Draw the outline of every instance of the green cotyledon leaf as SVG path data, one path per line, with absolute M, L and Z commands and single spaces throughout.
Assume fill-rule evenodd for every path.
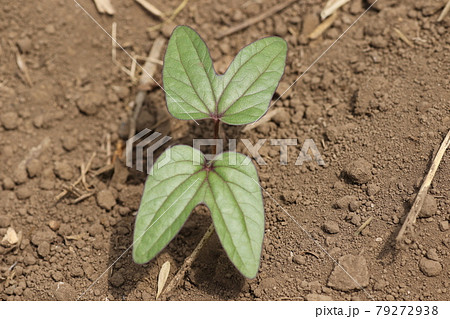
M 134 234 L 133 257 L 136 263 L 145 263 L 155 257 L 173 238 L 179 231 L 195 207 L 200 204 L 204 204 L 210 209 L 216 232 L 228 256 L 232 262 L 242 274 L 249 278 L 255 277 L 259 268 L 260 259 L 264 230 L 264 212 L 262 195 L 255 166 L 245 155 L 231 152 L 221 154 L 208 164 L 201 152 L 188 146 L 175 146 L 165 151 L 155 163 L 147 180 L 136 221 Z
M 166 92 L 166 99 L 169 112 L 175 117 L 181 119 L 191 119 L 195 120 L 208 118 L 219 119 L 225 123 L 233 125 L 247 124 L 257 120 L 266 113 L 271 99 L 284 72 L 287 49 L 286 41 L 278 37 L 269 37 L 261 39 L 243 48 L 234 59 L 224 75 L 217 75 L 206 44 L 194 30 L 186 26 L 178 26 L 174 31 L 170 39 L 164 60 L 163 75 L 164 88 Z
M 256 275 L 259 267 L 264 231 L 264 211 L 262 195 L 256 168 L 250 160 L 243 154 L 230 152 L 225 152 L 222 157 L 213 162 L 213 168 L 208 175 L 208 185 L 206 189 L 205 202 L 211 212 L 216 232 L 229 258 L 239 271 L 247 277 L 253 279 Z M 232 164 L 234 160 L 236 164 Z
M 165 151 L 154 164 L 145 185 L 144 191 L 136 220 L 134 233 L 133 258 L 138 263 L 144 263 L 155 257 L 173 238 L 179 231 L 189 216 L 191 212 L 204 198 L 206 173 L 203 169 L 204 162 L 193 162 L 194 155 L 200 155 L 199 151 L 187 146 L 175 146 Z M 204 156 L 197 156 L 200 160 Z

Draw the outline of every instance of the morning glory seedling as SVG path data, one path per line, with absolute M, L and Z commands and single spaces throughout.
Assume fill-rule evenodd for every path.
M 179 145 L 167 149 L 154 164 L 148 177 L 135 224 L 133 254 L 136 263 L 145 263 L 152 259 L 172 240 L 182 227 L 195 207 L 200 204 L 206 205 L 210 210 L 215 230 L 230 260 L 244 276 L 251 278 L 255 277 L 259 268 L 264 231 L 264 210 L 262 194 L 256 168 L 247 156 L 234 152 L 219 153 L 212 161 L 207 161 L 200 151 L 189 146 Z M 174 31 L 169 41 L 164 60 L 163 80 L 168 110 L 177 119 L 190 120 L 213 119 L 217 129 L 219 121 L 233 125 L 242 125 L 255 122 L 266 113 L 275 90 L 284 72 L 287 49 L 286 41 L 278 37 L 269 37 L 261 39 L 243 48 L 231 63 L 225 74 L 221 75 L 216 74 L 207 46 L 194 30 L 185 26 L 179 26 Z

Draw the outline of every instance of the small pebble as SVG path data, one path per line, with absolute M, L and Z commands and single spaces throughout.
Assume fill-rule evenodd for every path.
M 430 277 L 434 277 L 440 274 L 442 270 L 442 265 L 437 261 L 428 259 L 428 258 L 423 257 L 420 261 L 419 263 L 419 267 L 422 272 L 423 273 L 427 276 Z
M 119 272 L 115 272 L 111 277 L 109 281 L 110 281 L 111 285 L 117 288 L 123 285 L 124 281 L 125 281 L 123 277 Z
M 101 234 L 104 230 L 103 226 L 101 224 L 97 223 L 94 224 L 88 228 L 88 233 L 93 237 L 94 237 L 99 234 Z
M 25 167 L 19 166 L 15 169 L 14 174 L 14 182 L 17 184 L 21 184 L 25 183 L 28 179 L 28 174 Z
M 118 201 L 124 206 L 129 208 L 134 211 L 137 211 L 139 208 L 140 199 L 142 195 L 144 188 L 143 190 L 143 185 L 130 185 L 120 191 Z
M 74 277 L 80 277 L 84 276 L 84 272 L 82 268 L 78 266 L 76 266 L 71 269 L 71 276 Z
M 82 96 L 76 103 L 79 110 L 82 113 L 89 116 L 94 115 L 98 112 L 99 108 L 103 106 L 104 102 L 103 101 L 103 96 L 99 94 L 101 93 L 91 91 Z
M 64 278 L 62 274 L 60 273 L 62 272 L 53 272 L 51 276 L 54 281 L 59 282 L 64 280 Z
M 302 265 L 306 263 L 306 257 L 301 255 L 294 255 L 292 261 L 293 259 L 293 262 L 299 265 Z
M 437 211 L 437 204 L 436 200 L 433 195 L 426 194 L 425 199 L 421 210 L 419 214 L 419 217 L 422 218 L 427 218 L 436 215 Z
M 431 260 L 438 261 L 440 260 L 436 250 L 435 248 L 432 248 L 427 251 L 427 255 L 425 256 Z
M 274 18 L 274 34 L 282 37 L 285 36 L 288 30 L 287 29 L 287 25 L 285 21 L 283 21 L 282 17 L 279 15 L 275 15 Z
M 333 289 L 343 291 L 360 290 L 364 287 L 368 286 L 369 282 L 369 272 L 366 259 L 362 256 L 358 255 L 345 255 L 338 259 L 339 267 L 337 264 L 329 277 L 327 285 Z
M 89 279 L 94 280 L 98 277 L 95 276 L 95 270 L 93 266 L 88 264 L 83 266 L 83 270 L 86 275 Z
M 50 168 L 46 168 L 42 173 L 42 175 L 39 182 L 39 187 L 44 190 L 50 190 L 54 188 L 55 184 L 55 175 L 52 169 Z
M 350 221 L 353 225 L 358 226 L 361 224 L 361 217 L 359 215 L 355 214 L 354 213 L 350 219 Z
M 0 215 L 0 228 L 6 228 L 10 226 L 11 222 L 11 217 L 4 215 Z
M 334 206 L 335 208 L 344 209 L 349 209 L 349 206 L 351 202 L 353 202 L 357 201 L 357 200 L 356 196 L 351 195 L 347 195 L 340 198 L 335 202 Z
M 388 42 L 382 35 L 374 37 L 370 42 L 370 45 L 375 48 L 384 48 L 388 46 Z
M 24 185 L 18 187 L 15 193 L 16 193 L 16 197 L 20 200 L 24 200 L 30 198 L 33 193 L 33 191 L 28 186 Z
M 324 223 L 323 228 L 325 231 L 326 232 L 330 234 L 336 234 L 340 231 L 339 226 L 335 221 L 328 221 Z
M 374 285 L 373 289 L 377 291 L 383 290 L 383 289 L 389 285 L 388 281 L 381 279 L 379 281 L 378 279 Z
M 57 177 L 61 178 L 60 179 L 68 181 L 72 179 L 73 177 L 73 170 L 71 166 L 65 162 L 57 162 L 56 164 L 55 162 L 55 167 L 54 171 Z
M 26 254 L 23 260 L 23 261 L 26 266 L 30 266 L 36 264 L 36 258 L 32 255 L 30 254 Z
M 17 128 L 19 124 L 19 118 L 17 113 L 15 112 L 8 112 L 0 114 L 0 122 L 6 130 L 13 130 Z
M 55 220 L 50 220 L 52 221 L 49 221 L 48 225 L 53 231 L 57 231 L 60 228 L 61 224 L 60 222 Z
M 367 186 L 367 195 L 369 196 L 373 196 L 377 194 L 379 192 L 380 188 L 379 186 L 375 184 L 369 183 Z
M 392 295 L 390 294 L 386 296 L 386 301 L 395 301 L 396 298 Z
M 72 234 L 72 227 L 68 224 L 63 224 L 59 227 L 58 232 L 58 234 L 62 236 L 68 236 Z
M 44 115 L 40 114 L 36 116 L 33 120 L 33 124 L 36 128 L 40 128 L 44 125 L 44 121 L 45 121 Z
M 50 244 L 47 242 L 41 242 L 38 247 L 37 251 L 39 256 L 46 258 L 50 253 Z
M 26 167 L 28 174 L 29 177 L 32 178 L 38 176 L 42 170 L 42 162 L 37 159 L 31 159 L 28 163 Z
M 439 229 L 443 232 L 447 231 L 449 228 L 449 223 L 446 219 L 445 221 L 441 221 L 439 224 Z
M 69 136 L 62 139 L 62 145 L 65 150 L 69 152 L 75 149 L 78 144 L 78 141 L 76 137 L 72 136 Z
M 14 181 L 10 178 L 9 177 L 5 177 L 3 180 L 3 186 L 5 190 L 13 190 L 15 186 L 15 185 Z
M 54 232 L 48 229 L 46 230 L 40 230 L 33 233 L 31 237 L 31 241 L 34 245 L 38 246 L 43 243 L 46 242 L 50 243 L 51 242 L 55 239 L 56 235 Z
M 361 206 L 361 202 L 356 199 L 357 198 L 352 198 L 352 199 L 349 204 L 349 210 L 353 212 L 357 211 L 360 207 Z
M 21 266 L 16 266 L 14 269 L 17 276 L 21 276 L 23 273 L 24 268 Z
M 105 209 L 109 211 L 110 210 L 116 205 L 116 201 L 114 196 L 110 189 L 104 189 L 97 193 L 97 203 L 100 207 Z
M 305 111 L 304 109 L 298 109 L 300 110 L 296 110 L 294 115 L 290 118 L 292 122 L 296 124 L 301 122 L 303 119 Z
M 364 159 L 359 159 L 351 162 L 347 165 L 343 171 L 343 174 L 349 178 L 352 182 L 359 184 L 364 184 L 370 181 L 370 180 L 372 176 L 371 169 L 372 169 L 372 165 Z

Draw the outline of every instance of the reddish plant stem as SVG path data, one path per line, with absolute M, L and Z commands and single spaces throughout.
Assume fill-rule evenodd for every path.
M 219 133 L 220 121 L 217 119 L 215 119 L 214 122 L 214 139 L 216 143 L 219 137 Z M 212 147 L 212 152 L 215 156 L 217 153 L 217 144 L 214 144 Z

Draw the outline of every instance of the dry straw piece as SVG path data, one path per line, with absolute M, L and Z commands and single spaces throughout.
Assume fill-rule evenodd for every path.
M 9 245 L 13 245 L 17 243 L 19 240 L 19 238 L 16 232 L 13 228 L 9 227 L 5 235 L 2 240 L 2 242 L 5 242 L 9 244 Z
M 164 13 L 157 8 L 146 0 L 134 0 L 138 3 L 149 12 L 155 16 L 160 17 L 158 18 L 163 18 L 165 17 Z
M 394 27 L 393 29 L 397 34 L 401 40 L 405 42 L 408 46 L 413 47 L 413 44 L 412 43 L 401 30 L 398 29 Z
M 170 262 L 168 261 L 166 261 L 162 266 L 159 273 L 158 278 L 157 292 L 156 299 L 158 299 L 158 298 L 162 292 L 170 272 Z
M 139 80 L 139 86 L 144 86 L 150 83 L 154 83 L 157 85 L 153 79 L 153 77 L 156 72 L 158 65 L 151 61 L 159 60 L 166 42 L 163 37 L 158 37 L 154 42 L 150 51 L 147 59 L 145 63 L 142 68 L 143 71 Z M 136 129 L 136 123 L 144 102 L 145 98 L 147 94 L 145 91 L 139 90 L 136 95 L 135 102 L 135 106 L 132 114 L 130 117 L 130 125 L 129 138 L 135 135 Z
M 341 7 L 350 1 L 348 0 L 329 0 L 322 11 L 321 10 L 320 16 L 322 20 L 326 19 L 327 17 L 331 15 Z
M 115 10 L 112 5 L 110 0 L 94 0 L 97 10 L 100 13 L 106 13 L 110 15 L 114 15 L 115 14 Z
M 320 37 L 334 22 L 337 18 L 338 17 L 338 13 L 334 13 L 334 14 L 325 19 L 322 23 L 317 26 L 309 35 L 309 39 L 314 40 Z
M 437 20 L 437 22 L 441 22 L 445 17 L 450 10 L 450 0 L 448 0 L 448 1 L 440 15 Z
M 450 144 L 450 130 L 449 130 L 438 151 L 423 182 L 421 187 L 416 197 L 413 205 L 407 216 L 403 225 L 398 234 L 396 240 L 397 244 L 401 243 L 405 233 L 408 228 L 412 226 L 415 222 L 418 215 L 422 207 L 429 188 L 436 172 L 438 168 L 444 154 L 446 150 Z

